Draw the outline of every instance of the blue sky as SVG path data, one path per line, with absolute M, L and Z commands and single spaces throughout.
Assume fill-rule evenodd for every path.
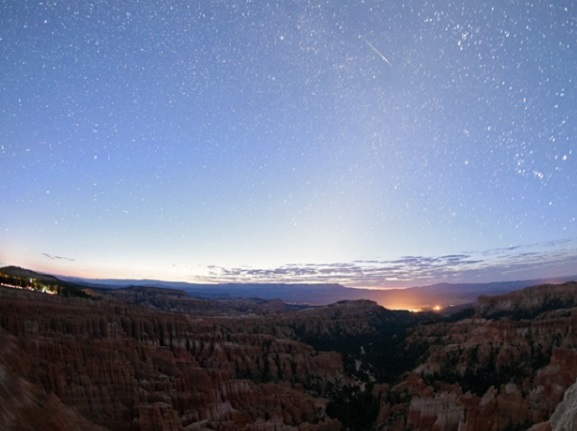
M 0 199 L 4 214 L 0 221 L 0 261 L 55 273 L 91 277 L 157 278 L 192 281 L 338 281 L 353 286 L 390 287 L 441 281 L 477 281 L 552 277 L 577 273 L 577 86 L 577 6 L 572 2 L 455 1 L 353 2 L 166 1 L 32 2 L 0 1 Z

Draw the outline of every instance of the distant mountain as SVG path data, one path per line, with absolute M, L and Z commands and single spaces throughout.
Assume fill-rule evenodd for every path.
M 36 284 L 51 286 L 63 294 L 82 295 L 92 290 L 106 290 L 133 287 L 149 287 L 183 292 L 191 297 L 202 299 L 212 299 L 257 298 L 265 300 L 279 300 L 291 304 L 325 305 L 339 301 L 365 299 L 375 301 L 380 305 L 389 309 L 426 310 L 451 308 L 473 303 L 482 295 L 501 295 L 522 288 L 548 283 L 560 283 L 577 280 L 577 276 L 560 278 L 555 280 L 544 280 L 540 279 L 482 283 L 444 283 L 400 289 L 372 289 L 352 288 L 337 284 L 243 283 L 213 284 L 201 284 L 155 280 L 119 279 L 88 279 L 47 275 L 30 270 L 13 266 L 0 268 L 0 273 L 17 281 L 24 286 L 30 280 L 35 280 Z
M 14 277 L 18 277 L 24 279 L 35 279 L 40 282 L 51 283 L 57 283 L 61 281 L 58 278 L 50 275 L 40 273 L 27 269 L 15 266 L 8 266 L 0 268 L 0 273 L 10 276 Z
M 86 291 L 85 286 L 62 280 L 53 276 L 14 266 L 0 267 L 0 283 L 6 287 L 10 287 L 38 291 L 51 294 L 55 294 L 67 296 L 86 297 L 90 296 Z
M 324 305 L 344 300 L 366 299 L 374 301 L 387 308 L 396 309 L 425 310 L 437 307 L 443 308 L 476 302 L 478 296 L 503 294 L 518 289 L 551 282 L 558 283 L 577 280 L 577 276 L 560 278 L 553 281 L 541 279 L 483 283 L 445 283 L 401 289 L 367 289 L 346 287 L 339 284 L 238 283 L 218 284 L 200 284 L 151 280 L 82 279 L 62 277 L 67 280 L 90 287 L 115 288 L 134 286 L 143 286 L 183 290 L 193 297 L 210 299 L 219 298 L 246 298 L 279 299 L 288 303 Z

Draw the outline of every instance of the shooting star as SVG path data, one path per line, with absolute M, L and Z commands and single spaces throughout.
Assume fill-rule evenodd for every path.
M 363 39 L 366 43 L 378 56 L 382 58 L 382 60 L 386 62 L 391 68 L 392 66 L 392 65 L 388 60 L 378 49 L 365 39 L 363 37 Z

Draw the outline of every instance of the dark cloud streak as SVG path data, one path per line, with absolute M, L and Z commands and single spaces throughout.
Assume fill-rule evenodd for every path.
M 221 282 L 253 282 L 320 283 L 333 282 L 355 287 L 401 287 L 417 285 L 423 282 L 468 282 L 500 280 L 512 275 L 535 274 L 540 268 L 543 272 L 542 276 L 547 277 L 546 271 L 551 268 L 568 267 L 577 262 L 577 239 L 571 240 L 553 241 L 540 245 L 531 245 L 500 248 L 486 251 L 436 256 L 405 256 L 391 260 L 358 260 L 351 262 L 340 262 L 321 264 L 306 263 L 301 265 L 291 264 L 273 268 L 229 268 L 214 266 L 209 267 L 209 276 L 202 277 L 200 281 Z
M 42 255 L 52 260 L 63 260 L 71 262 L 74 262 L 75 260 L 75 259 L 67 257 L 53 255 L 43 252 Z

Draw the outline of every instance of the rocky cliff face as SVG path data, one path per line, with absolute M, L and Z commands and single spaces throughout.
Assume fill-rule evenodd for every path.
M 475 305 L 475 308 L 478 315 L 488 318 L 497 318 L 501 316 L 507 316 L 514 319 L 529 318 L 533 318 L 544 312 L 554 310 L 577 307 L 577 282 L 569 282 L 559 285 L 539 285 L 516 291 L 504 295 L 492 296 L 481 296 Z
M 243 300 L 211 301 L 189 298 L 176 291 L 134 288 L 112 295 L 100 294 L 99 299 L 66 298 L 19 290 L 0 288 L 0 429 L 38 429 L 46 423 L 50 429 L 127 430 L 329 430 L 516 431 L 532 427 L 531 431 L 561 430 L 569 423 L 574 391 L 566 391 L 577 381 L 577 308 L 572 308 L 574 283 L 558 287 L 542 286 L 498 297 L 481 299 L 470 317 L 449 321 L 432 314 L 391 312 L 370 301 L 345 301 L 324 307 L 295 309 L 274 301 Z
M 568 388 L 561 403 L 557 407 L 550 420 L 550 424 L 552 431 L 570 431 L 576 428 L 577 422 L 577 382 Z
M 153 287 L 134 286 L 125 288 L 113 289 L 92 289 L 91 292 L 99 297 L 113 298 L 125 302 L 149 308 L 196 316 L 239 316 L 256 315 L 260 316 L 305 308 L 307 306 L 296 306 L 287 304 L 279 300 L 268 300 L 256 298 L 234 298 L 206 299 L 192 297 L 182 290 L 169 289 Z
M 324 392 L 339 386 L 345 379 L 340 354 L 318 352 L 306 344 L 263 334 L 226 331 L 214 321 L 198 320 L 105 300 L 97 301 L 51 297 L 33 292 L 3 290 L 0 305 L 0 324 L 3 338 L 11 337 L 17 349 L 2 352 L 2 359 L 8 373 L 20 376 L 32 387 L 50 396 L 55 403 L 73 407 L 84 420 L 112 430 L 251 429 L 291 429 L 339 429 L 339 423 L 326 415 Z
M 416 327 L 407 341 L 407 346 L 418 346 L 425 352 L 418 366 L 399 384 L 379 393 L 380 399 L 379 429 L 386 430 L 412 429 L 417 430 L 497 431 L 512 430 L 525 430 L 535 424 L 540 424 L 535 430 L 550 427 L 548 421 L 566 391 L 577 379 L 577 308 L 569 308 L 572 304 L 570 297 L 575 287 L 574 283 L 561 286 L 542 286 L 494 298 L 483 298 L 478 302 L 476 317 L 453 323 L 438 323 Z M 559 288 L 559 300 L 554 299 L 556 288 Z M 483 316 L 502 316 L 498 318 L 487 319 Z M 530 319 L 519 318 L 528 315 L 535 316 Z
M 0 330 L 0 430 L 26 430 L 47 429 L 55 431 L 61 431 L 73 429 L 81 429 L 89 431 L 104 431 L 105 429 L 94 424 L 87 420 L 74 409 L 63 404 L 59 398 L 52 393 L 48 393 L 40 387 L 33 385 L 18 375 L 29 368 L 30 364 L 22 360 L 26 358 L 26 354 L 18 347 L 16 338 Z

